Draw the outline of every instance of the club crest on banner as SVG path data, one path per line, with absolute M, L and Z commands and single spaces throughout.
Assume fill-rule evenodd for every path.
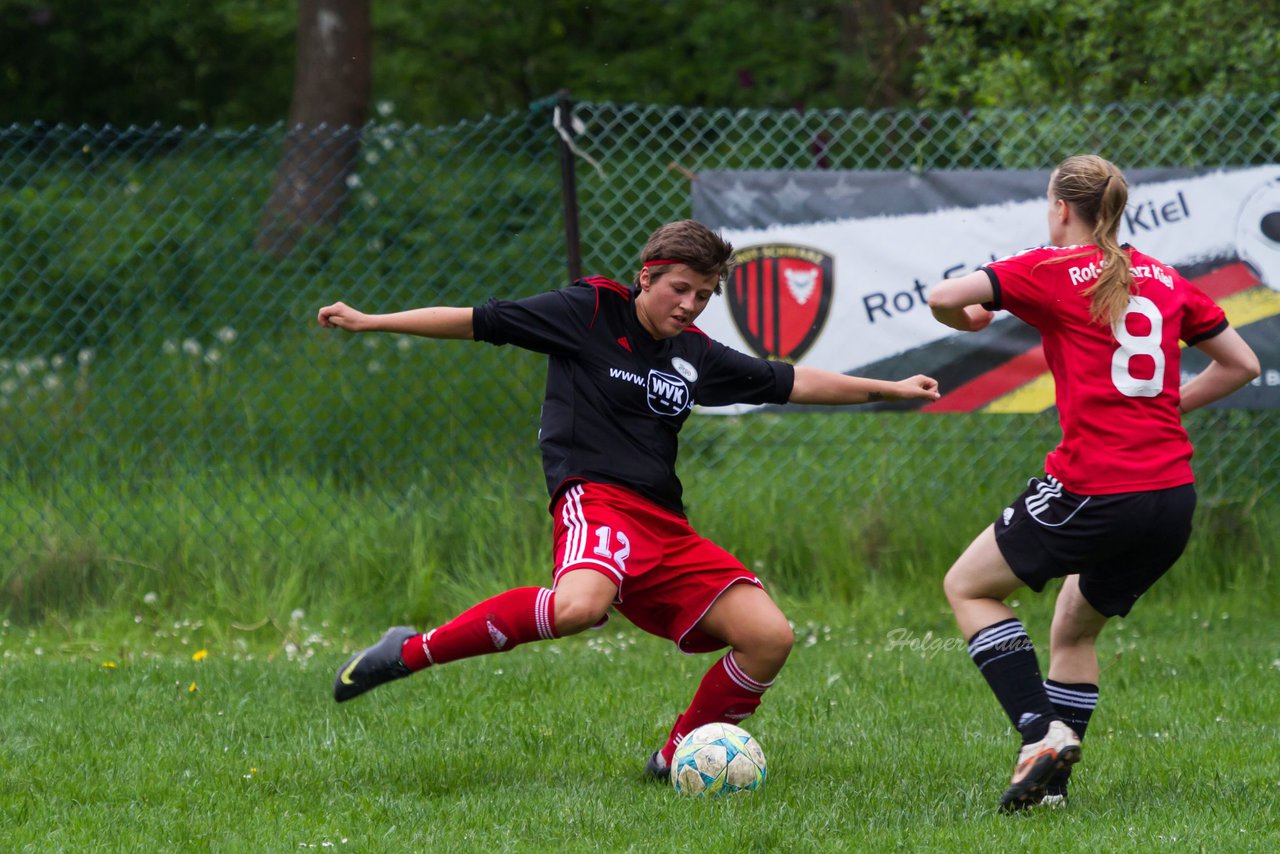
M 739 333 L 757 356 L 798 361 L 818 337 L 828 317 L 834 284 L 834 262 L 831 255 L 813 248 L 787 244 L 768 244 L 745 247 L 736 253 L 737 264 L 726 288 L 731 317 Z

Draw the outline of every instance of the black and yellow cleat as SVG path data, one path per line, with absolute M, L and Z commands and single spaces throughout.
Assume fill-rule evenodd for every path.
M 343 703 L 384 683 L 408 676 L 412 673 L 401 657 L 401 649 L 405 641 L 419 633 L 415 629 L 403 626 L 389 628 L 376 644 L 357 653 L 345 662 L 338 672 L 334 684 L 334 700 Z
M 644 774 L 646 778 L 653 781 L 665 783 L 670 782 L 670 765 L 661 757 L 661 751 L 655 751 L 646 762 L 644 769 Z

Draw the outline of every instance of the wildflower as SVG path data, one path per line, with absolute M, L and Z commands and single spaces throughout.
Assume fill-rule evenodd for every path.
M 235 329 L 225 325 L 216 331 L 215 336 L 221 343 L 229 345 L 237 339 L 238 335 Z
M 196 682 L 192 681 L 188 688 L 188 693 L 194 693 L 199 690 L 197 686 Z
M 183 340 L 182 345 L 183 352 L 192 356 L 199 356 L 201 353 L 201 347 L 198 341 L 193 338 L 188 338 Z
M 162 352 L 166 355 L 175 355 L 178 351 L 178 345 L 172 339 L 166 339 L 162 345 Z
M 196 651 L 192 656 L 192 660 L 197 662 L 205 660 L 208 656 L 208 650 L 203 648 Z
M 77 354 L 77 361 L 80 366 L 88 366 L 93 360 L 95 355 L 93 350 L 88 348 L 81 348 Z
M 107 669 L 116 669 L 116 662 L 112 661 L 104 661 L 101 665 L 102 668 Z
M 151 605 L 157 604 L 158 600 L 158 594 L 153 591 L 145 594 L 143 598 L 144 604 Z

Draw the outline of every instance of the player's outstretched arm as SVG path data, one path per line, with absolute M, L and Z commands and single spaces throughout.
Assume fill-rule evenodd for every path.
M 805 366 L 797 366 L 789 402 L 801 404 L 839 405 L 856 404 L 885 400 L 935 400 L 939 398 L 938 383 L 930 377 L 918 375 L 896 382 L 857 377 Z
M 981 303 L 990 302 L 995 296 L 990 280 L 985 271 L 978 270 L 956 278 L 944 279 L 933 286 L 928 297 L 928 303 L 935 318 L 943 324 L 960 331 L 971 332 L 979 331 L 989 325 L 994 313 L 982 307 Z
M 469 307 L 428 307 L 387 314 L 366 314 L 340 302 L 319 309 L 318 322 L 322 327 L 342 329 L 351 332 L 369 332 L 373 331 L 399 333 L 439 339 L 474 339 L 473 309 Z
M 1232 393 L 1260 375 L 1260 364 L 1257 356 L 1247 342 L 1232 328 L 1227 328 L 1218 335 L 1194 345 L 1213 360 L 1202 372 L 1180 387 L 1180 407 L 1184 413 L 1200 408 Z

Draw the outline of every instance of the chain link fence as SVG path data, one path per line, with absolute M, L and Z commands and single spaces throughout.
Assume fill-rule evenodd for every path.
M 370 312 L 434 304 L 475 305 L 491 295 L 520 296 L 564 285 L 569 270 L 555 101 L 519 113 L 439 128 L 404 126 L 386 118 L 361 130 L 357 159 L 338 168 L 325 160 L 325 130 L 302 148 L 313 161 L 291 164 L 289 189 L 305 195 L 307 173 L 343 182 L 320 195 L 327 207 L 281 243 L 278 174 L 287 131 L 281 126 L 240 130 L 38 126 L 0 128 L 0 541 L 16 566 L 101 538 L 124 556 L 143 543 L 178 551 L 194 539 L 227 552 L 265 537 L 285 549 L 360 496 L 407 509 L 447 501 L 461 489 L 488 488 L 543 501 L 536 437 L 544 360 L 507 348 L 386 336 L 350 336 L 316 328 L 317 307 L 340 298 Z M 869 170 L 1046 169 L 1069 153 L 1096 149 L 1125 167 L 1250 165 L 1276 162 L 1280 117 L 1280 95 L 1030 110 L 924 111 L 783 111 L 686 109 L 610 103 L 576 103 L 571 126 L 584 272 L 630 282 L 644 238 L 660 223 L 690 215 L 689 183 L 700 170 L 829 168 Z M 778 515 L 808 503 L 839 513 L 910 495 L 910 503 L 1005 501 L 1058 437 L 1055 415 L 917 415 L 840 412 L 691 418 L 680 463 L 693 511 L 746 502 Z M 1212 411 L 1190 417 L 1203 495 L 1246 505 L 1275 492 L 1280 473 L 1280 420 L 1274 412 Z

